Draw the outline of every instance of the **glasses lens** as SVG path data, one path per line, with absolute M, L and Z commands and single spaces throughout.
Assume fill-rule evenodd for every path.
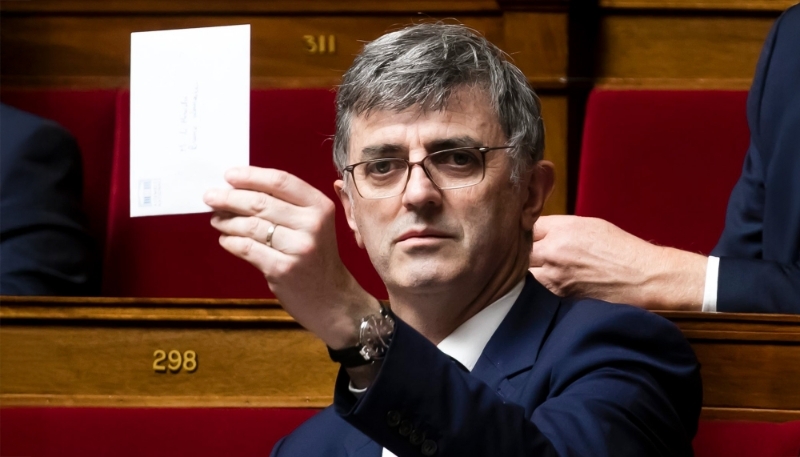
M 469 148 L 462 148 L 440 151 L 427 156 L 424 164 L 430 175 L 432 180 L 441 189 L 465 187 L 477 184 L 483 179 L 484 171 L 484 157 L 477 149 Z
M 382 159 L 359 164 L 353 170 L 353 175 L 356 187 L 360 194 L 365 198 L 384 198 L 394 196 L 401 193 L 406 181 L 408 167 L 406 162 L 402 159 L 393 159 Z

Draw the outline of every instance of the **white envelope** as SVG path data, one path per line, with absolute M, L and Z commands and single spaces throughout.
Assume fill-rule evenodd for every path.
M 224 172 L 231 167 L 249 165 L 250 36 L 250 25 L 131 33 L 130 125 L 130 217 L 157 215 L 197 213 L 211 211 L 202 201 L 203 194 L 210 188 L 230 187 L 223 179 Z

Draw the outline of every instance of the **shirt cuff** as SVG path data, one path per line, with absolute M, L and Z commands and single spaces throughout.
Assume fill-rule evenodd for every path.
M 367 388 L 359 389 L 354 386 L 352 382 L 349 382 L 348 387 L 349 391 L 357 398 L 360 398 L 367 390 Z
M 717 313 L 717 297 L 718 287 L 719 265 L 720 258 L 709 255 L 708 259 L 705 280 L 704 292 L 703 297 L 702 312 L 706 312 Z

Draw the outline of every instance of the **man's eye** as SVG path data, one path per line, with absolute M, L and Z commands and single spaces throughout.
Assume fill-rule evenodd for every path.
M 470 154 L 462 152 L 457 152 L 452 154 L 452 162 L 457 165 L 466 165 L 470 163 L 473 159 L 473 158 Z
M 366 169 L 367 175 L 383 175 L 391 173 L 398 170 L 400 167 L 400 161 L 380 161 L 367 164 Z
M 436 155 L 434 162 L 439 165 L 445 165 L 462 167 L 475 165 L 479 163 L 478 158 L 471 151 L 461 150 L 455 150 L 451 151 L 445 151 Z

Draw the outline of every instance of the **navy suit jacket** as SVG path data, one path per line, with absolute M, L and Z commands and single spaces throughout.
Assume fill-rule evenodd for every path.
M 742 174 L 731 195 L 727 211 L 725 228 L 712 254 L 720 257 L 717 306 L 718 311 L 734 312 L 800 313 L 800 5 L 789 9 L 776 21 L 763 48 L 747 104 L 751 141 L 745 160 Z
M 85 228 L 85 217 L 82 211 L 82 166 L 80 153 L 74 138 L 57 124 L 0 103 L 0 243 L 0 295 L 96 295 L 99 291 L 99 270 L 93 242 Z
M 590 299 L 569 299 L 556 297 L 529 275 L 522 293 L 485 348 L 471 374 L 400 320 L 377 379 L 359 400 L 348 391 L 349 377 L 342 369 L 335 387 L 334 405 L 320 412 L 275 446 L 272 456 L 328 456 L 379 457 L 382 445 L 400 457 L 425 455 L 448 456 L 689 456 L 701 406 L 702 394 L 698 363 L 690 346 L 674 324 L 652 313 L 634 307 L 610 304 Z

